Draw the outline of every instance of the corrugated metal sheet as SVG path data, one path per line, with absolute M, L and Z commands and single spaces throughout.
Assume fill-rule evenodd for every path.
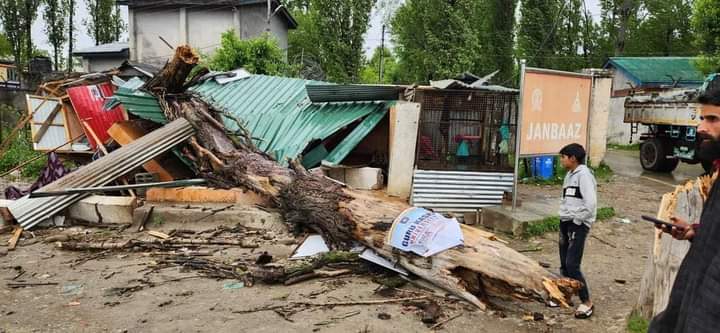
M 139 90 L 145 83 L 141 80 L 137 78 L 133 78 L 119 88 L 115 93 L 114 99 L 118 101 L 126 111 L 135 115 L 143 119 L 146 119 L 161 124 L 167 124 L 167 119 L 161 109 L 160 105 L 155 97 L 143 91 Z
M 92 187 L 105 185 L 136 168 L 153 158 L 169 150 L 176 145 L 190 138 L 194 133 L 192 126 L 185 120 L 181 118 L 136 140 L 131 143 L 116 150 L 104 157 L 82 167 L 70 174 L 38 190 L 43 192 L 56 191 L 74 187 Z M 39 198 L 30 198 L 26 196 L 11 203 L 8 208 L 21 226 L 26 229 L 31 228 L 42 221 L 51 217 L 87 195 L 88 194 L 77 194 L 64 196 Z
M 660 85 L 664 84 L 669 85 L 673 84 L 675 80 L 679 80 L 678 83 L 685 86 L 699 86 L 703 84 L 704 80 L 704 76 L 702 72 L 698 70 L 694 63 L 695 58 L 691 57 L 611 57 L 605 67 L 606 68 L 612 66 L 625 72 L 633 81 L 636 86 L 647 85 Z
M 324 159 L 330 166 L 339 165 L 361 141 L 377 126 L 387 113 L 387 109 L 383 108 L 375 111 L 369 115 L 337 146 Z
M 256 139 L 257 146 L 264 151 L 274 155 L 281 164 L 287 164 L 287 158 L 297 157 L 312 140 L 324 139 L 358 119 L 365 117 L 375 111 L 388 108 L 384 102 L 318 103 L 312 104 L 306 94 L 305 84 L 321 84 L 317 81 L 259 75 L 254 75 L 249 78 L 221 85 L 214 81 L 208 81 L 191 89 L 216 108 L 226 111 L 242 121 Z M 231 119 L 225 119 L 225 125 L 231 129 L 237 129 L 237 124 Z
M 393 100 L 398 100 L 400 95 L 406 88 L 405 86 L 385 85 L 340 85 L 318 84 L 306 85 L 307 94 L 310 100 L 315 103 L 322 102 L 339 102 L 362 101 Z
M 513 183 L 513 173 L 447 171 L 437 171 L 415 170 L 413 180 L 411 204 L 418 207 L 430 208 L 436 211 L 447 212 L 472 212 L 484 207 L 502 204 L 503 194 L 507 191 L 512 191 Z
M 109 82 L 96 85 L 92 85 L 69 88 L 67 91 L 73 107 L 81 121 L 86 120 L 99 139 L 104 143 L 111 138 L 106 132 L 115 122 L 120 121 L 127 120 L 124 112 L 121 107 L 116 107 L 110 110 L 104 110 L 104 106 L 107 97 L 108 98 L 114 95 L 114 87 Z M 92 148 L 96 149 L 97 145 L 91 134 L 87 136 Z

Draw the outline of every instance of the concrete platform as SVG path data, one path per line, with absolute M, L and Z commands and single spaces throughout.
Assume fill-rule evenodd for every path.
M 511 205 L 507 206 L 500 206 L 483 208 L 480 218 L 480 225 L 495 231 L 497 233 L 505 233 L 520 237 L 525 231 L 528 225 L 534 223 L 539 222 L 548 217 L 557 216 L 559 207 L 559 199 L 555 198 L 533 197 L 522 197 L 522 204 L 513 211 Z
M 134 224 L 139 222 L 153 205 L 153 212 L 145 225 L 151 228 L 172 229 L 184 229 L 197 231 L 209 229 L 218 226 L 232 226 L 239 225 L 250 228 L 267 230 L 277 233 L 287 233 L 288 229 L 280 213 L 276 211 L 261 209 L 254 206 L 242 205 L 212 204 L 195 205 L 189 204 L 178 205 L 166 204 L 147 204 L 134 210 L 133 219 Z

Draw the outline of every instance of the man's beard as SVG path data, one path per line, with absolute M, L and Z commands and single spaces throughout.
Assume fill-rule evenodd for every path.
M 720 140 L 709 135 L 704 133 L 702 134 L 698 134 L 698 145 L 697 154 L 699 159 L 705 161 L 712 162 L 716 160 L 720 159 Z

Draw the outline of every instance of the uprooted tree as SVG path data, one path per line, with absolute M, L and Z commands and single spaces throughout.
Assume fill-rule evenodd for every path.
M 397 260 L 402 267 L 484 310 L 490 297 L 543 301 L 553 300 L 567 307 L 567 298 L 578 290 L 579 282 L 555 276 L 541 267 L 539 263 L 511 249 L 491 234 L 478 229 L 462 226 L 465 246 L 453 248 L 427 258 L 394 249 L 384 241 L 394 219 L 410 206 L 406 202 L 373 192 L 352 190 L 304 169 L 297 160 L 290 161 L 290 168 L 280 166 L 273 158 L 257 149 L 247 131 L 229 132 L 221 119 L 225 116 L 200 99 L 189 94 L 167 103 L 161 100 L 168 118 L 184 117 L 195 126 L 197 136 L 190 141 L 203 177 L 216 187 L 244 187 L 266 196 L 280 207 L 287 222 L 305 227 L 321 234 L 337 249 L 348 248 L 352 242 L 359 242 L 373 249 L 385 258 Z M 177 49 L 176 55 L 145 89 L 156 93 L 163 87 L 183 87 L 187 78 L 177 72 L 188 73 L 198 60 L 187 45 Z

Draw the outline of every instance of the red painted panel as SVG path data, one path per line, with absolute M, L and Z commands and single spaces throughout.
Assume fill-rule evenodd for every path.
M 126 114 L 120 106 L 118 106 L 110 110 L 104 110 L 104 106 L 106 99 L 114 95 L 114 86 L 110 83 L 103 83 L 98 85 L 94 85 L 74 87 L 67 90 L 72 105 L 80 119 L 86 121 L 93 130 L 97 136 L 103 143 L 107 142 L 110 138 L 107 131 L 115 122 L 127 120 Z M 86 131 L 87 137 L 93 150 L 97 149 L 97 145 L 91 134 Z

